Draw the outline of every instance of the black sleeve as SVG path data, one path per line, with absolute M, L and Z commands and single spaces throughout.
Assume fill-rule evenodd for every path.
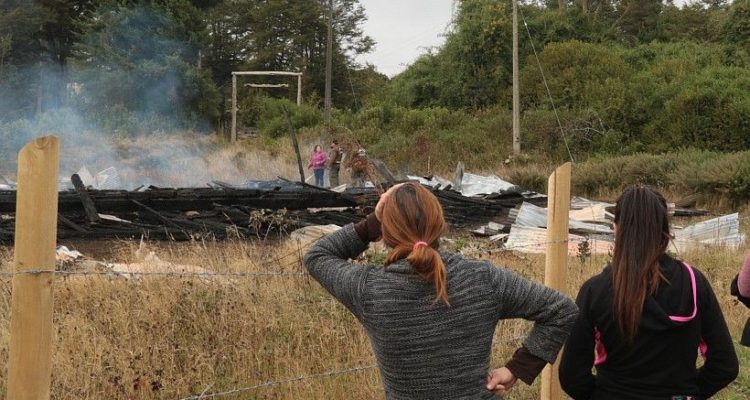
M 733 280 L 730 287 L 731 295 L 736 296 L 737 300 L 744 304 L 746 307 L 750 308 L 750 298 L 746 297 L 744 297 L 740 294 L 738 284 L 738 274 Z
M 547 361 L 531 354 L 526 347 L 521 347 L 516 350 L 511 359 L 511 360 L 504 366 L 509 369 L 514 376 L 528 385 L 531 385 L 538 375 L 542 372 L 543 368 L 547 365 Z
M 699 369 L 697 380 L 702 398 L 709 398 L 733 381 L 737 377 L 739 370 L 738 360 L 731 337 L 720 306 L 710 285 L 703 275 L 696 271 L 696 275 L 700 277 L 701 290 L 699 292 L 701 306 L 699 310 L 701 314 L 701 336 L 707 346 L 704 365 Z
M 588 284 L 584 284 L 577 295 L 576 303 L 579 308 L 579 314 L 563 350 L 559 372 L 560 383 L 564 391 L 575 400 L 586 400 L 592 397 L 596 386 L 595 377 L 592 373 L 595 343 L 594 334 L 594 327 L 588 316 L 590 309 L 590 292 Z

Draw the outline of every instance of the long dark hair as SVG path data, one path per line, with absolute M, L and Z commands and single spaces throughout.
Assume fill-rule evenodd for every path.
M 414 270 L 425 280 L 434 284 L 436 292 L 435 302 L 441 301 L 449 305 L 447 290 L 447 274 L 445 265 L 437 249 L 440 237 L 444 234 L 446 227 L 442 207 L 435 195 L 421 185 L 413 183 L 407 183 L 396 189 L 394 193 L 386 198 L 383 207 L 381 223 L 384 243 L 392 249 L 386 259 L 385 266 L 405 258 Z
M 671 238 L 669 224 L 667 205 L 663 195 L 645 186 L 638 185 L 627 188 L 617 200 L 614 213 L 614 220 L 616 227 L 614 251 L 612 263 L 612 279 L 614 295 L 613 303 L 616 319 L 624 336 L 629 343 L 633 342 L 638 330 L 646 298 L 655 293 L 663 277 L 659 264 L 659 257 L 665 252 Z

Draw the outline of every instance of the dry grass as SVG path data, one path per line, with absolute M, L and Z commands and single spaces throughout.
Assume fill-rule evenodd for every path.
M 211 392 L 255 385 L 259 383 L 374 363 L 368 341 L 361 327 L 349 313 L 307 277 L 286 277 L 212 279 L 170 277 L 132 280 L 95 277 L 58 279 L 55 283 L 55 325 L 53 379 L 53 399 L 175 399 L 206 391 Z M 162 260 L 201 266 L 217 272 L 248 271 L 303 271 L 299 262 L 300 248 L 294 243 L 259 244 L 240 241 L 154 244 L 143 248 L 133 242 L 98 243 L 96 247 L 108 247 L 106 255 L 111 261 L 133 261 L 153 250 Z M 238 399 L 380 399 L 383 395 L 377 369 L 262 388 L 225 398 Z M 750 312 L 730 298 L 728 285 L 741 263 L 742 253 L 738 251 L 712 250 L 683 255 L 709 277 L 720 300 L 734 337 L 738 337 L 742 324 Z M 490 244 L 461 240 L 453 243 L 471 257 L 487 258 L 539 282 L 543 279 L 544 257 L 504 253 L 487 253 Z M 569 264 L 569 292 L 574 293 L 584 279 L 596 273 L 605 262 L 601 256 L 584 261 L 572 257 Z M 6 279 L 0 282 L 0 365 L 6 365 L 8 353 L 8 321 L 10 286 Z M 750 351 L 738 348 L 745 365 L 738 381 L 716 398 L 722 399 L 747 399 L 750 395 Z M 499 324 L 496 335 L 498 341 L 522 335 L 530 325 L 522 321 L 507 321 Z M 493 365 L 501 365 L 514 349 L 517 343 L 499 343 L 493 348 Z M 518 385 L 509 399 L 538 399 L 538 382 L 533 386 Z M 0 248 L 2 270 L 7 270 L 12 256 L 10 249 Z M 0 386 L 5 384 L 4 376 L 0 376 Z
M 203 392 L 213 392 L 375 363 L 366 336 L 357 321 L 308 277 L 283 277 L 212 279 L 173 277 L 130 280 L 101 277 L 72 277 L 55 281 L 55 325 L 52 399 L 176 399 Z M 239 184 L 249 179 L 270 179 L 280 175 L 291 178 L 297 175 L 296 162 L 288 139 L 271 142 L 260 139 L 233 145 L 220 144 L 208 137 L 191 139 L 159 137 L 123 141 L 116 146 L 122 157 L 122 176 L 185 187 L 199 181 L 201 186 L 213 178 Z M 74 243 L 82 252 L 112 261 L 129 262 L 143 258 L 143 254 L 153 250 L 161 259 L 181 264 L 196 265 L 217 272 L 255 271 L 301 272 L 300 251 L 294 243 L 263 244 L 232 240 L 223 242 L 151 243 L 145 250 L 135 242 Z M 225 397 L 231 399 L 382 399 L 382 386 L 376 368 L 359 372 L 276 385 Z M 741 263 L 742 251 L 713 250 L 684 255 L 685 259 L 699 267 L 712 282 L 735 339 L 750 312 L 730 298 L 728 285 Z M 460 240 L 458 248 L 471 257 L 486 258 L 537 281 L 543 281 L 544 257 L 485 251 L 491 244 Z M 0 278 L 0 365 L 8 364 L 10 281 Z M 602 256 L 582 261 L 571 257 L 569 267 L 568 292 L 574 295 L 583 280 L 596 273 L 606 261 Z M 740 378 L 717 399 L 750 399 L 750 350 L 737 347 L 744 365 Z M 486 171 L 531 182 L 539 181 L 537 166 L 530 165 Z M 498 342 L 524 334 L 530 324 L 522 321 L 507 321 L 499 324 L 496 334 Z M 517 343 L 499 343 L 493 347 L 493 365 L 501 365 L 514 349 Z M 536 399 L 539 391 L 539 382 L 530 388 L 520 384 L 508 397 L 512 399 Z M 0 247 L 0 270 L 8 271 L 12 256 L 11 249 Z M 303 157 L 319 139 L 302 137 Z M 0 374 L 0 396 L 5 395 L 5 367 Z M 92 170 L 109 166 L 93 164 Z M 544 167 L 543 176 L 552 168 Z

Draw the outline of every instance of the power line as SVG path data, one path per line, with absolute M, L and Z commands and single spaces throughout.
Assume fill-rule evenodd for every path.
M 575 162 L 573 157 L 563 128 L 550 90 L 542 67 L 536 50 L 532 36 L 524 15 L 520 7 L 518 9 L 523 21 L 526 30 L 529 37 L 530 43 L 542 77 L 543 81 L 545 87 L 551 103 L 559 128 L 571 162 Z

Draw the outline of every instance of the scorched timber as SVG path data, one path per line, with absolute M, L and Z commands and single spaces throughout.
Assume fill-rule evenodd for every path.
M 354 207 L 359 205 L 347 196 L 343 196 L 335 192 L 307 190 L 293 191 L 281 191 L 249 189 L 231 189 L 192 188 L 188 189 L 155 189 L 138 192 L 111 190 L 87 190 L 88 196 L 93 203 L 98 213 L 108 214 L 121 212 L 142 210 L 138 202 L 158 211 L 170 211 L 191 210 L 200 211 L 213 209 L 216 204 L 230 206 L 244 206 L 252 208 L 276 210 L 280 209 L 297 210 L 312 208 L 343 207 Z M 84 211 L 81 196 L 75 191 L 65 191 L 59 193 L 58 211 L 62 213 Z M 15 213 L 15 191 L 0 191 L 0 213 Z
M 221 239 L 228 237 L 262 238 L 287 232 L 303 226 L 335 224 L 341 226 L 360 220 L 375 207 L 379 196 L 374 189 L 358 188 L 339 193 L 306 185 L 290 186 L 283 182 L 280 187 L 274 186 L 258 189 L 236 189 L 232 187 L 167 189 L 153 188 L 143 191 L 94 190 L 83 188 L 59 193 L 58 238 L 84 238 L 97 239 L 146 237 L 157 240 L 188 240 L 207 237 Z M 486 198 L 470 198 L 453 191 L 432 189 L 444 208 L 446 219 L 453 228 L 471 228 L 507 218 L 510 209 L 526 201 L 539 201 L 539 198 L 529 199 L 518 193 L 508 193 Z M 0 190 L 0 243 L 12 242 L 14 228 L 15 192 Z

